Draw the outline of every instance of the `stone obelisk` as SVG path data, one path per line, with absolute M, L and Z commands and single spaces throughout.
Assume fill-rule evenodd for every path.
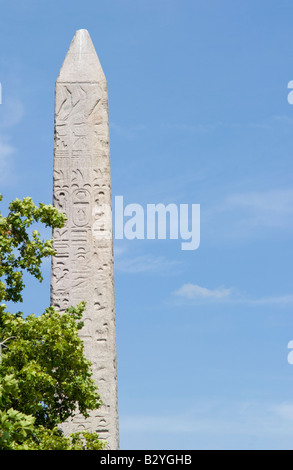
M 85 347 L 85 354 L 93 366 L 93 376 L 98 386 L 103 405 L 86 420 L 81 416 L 77 416 L 63 427 L 66 433 L 84 430 L 98 433 L 101 438 L 107 440 L 108 448 L 117 450 L 119 446 L 116 347 L 114 285 L 111 187 L 109 137 L 108 96 L 106 80 L 96 52 L 88 32 L 82 29 L 76 32 L 57 79 L 55 91 L 55 130 L 53 196 L 55 206 L 67 216 L 67 222 L 64 228 L 53 232 L 54 246 L 57 254 L 52 260 L 51 289 L 51 304 L 63 311 L 69 306 L 85 301 L 84 326 L 80 333 Z

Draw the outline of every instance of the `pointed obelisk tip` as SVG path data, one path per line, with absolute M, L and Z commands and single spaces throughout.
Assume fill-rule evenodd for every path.
M 81 29 L 76 31 L 58 76 L 57 82 L 73 83 L 96 82 L 101 82 L 106 80 L 98 57 L 89 33 L 86 29 Z
M 80 29 L 76 31 L 70 47 L 75 43 L 77 42 L 81 48 L 82 50 L 86 50 L 89 44 L 93 44 L 92 43 L 88 30 L 84 29 Z

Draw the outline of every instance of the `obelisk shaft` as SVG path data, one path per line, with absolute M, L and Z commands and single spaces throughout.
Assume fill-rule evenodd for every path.
M 110 161 L 107 83 L 89 34 L 86 30 L 78 30 L 74 37 L 56 82 L 55 99 L 54 193 L 54 205 L 67 216 L 67 223 L 64 229 L 53 231 L 54 245 L 57 254 L 52 261 L 51 292 L 51 304 L 63 311 L 69 306 L 85 301 L 84 326 L 80 334 L 85 346 L 85 354 L 93 366 L 93 375 L 100 393 L 103 405 L 86 420 L 78 415 L 64 427 L 66 433 L 86 430 L 97 433 L 106 440 L 110 449 L 119 449 L 117 381 L 114 282 Z

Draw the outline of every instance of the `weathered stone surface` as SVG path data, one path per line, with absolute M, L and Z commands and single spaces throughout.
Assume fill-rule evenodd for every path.
M 98 432 L 101 438 L 106 439 L 110 449 L 119 449 L 117 379 L 115 316 L 111 189 L 107 83 L 89 34 L 86 30 L 78 30 L 74 37 L 56 82 L 55 101 L 54 191 L 54 205 L 67 216 L 66 228 L 53 232 L 54 244 L 57 255 L 52 261 L 51 290 L 51 304 L 63 311 L 69 306 L 84 300 L 87 305 L 84 317 L 85 325 L 80 335 L 84 341 L 86 357 L 93 363 L 93 372 L 104 405 L 86 420 L 82 416 L 77 416 L 63 427 L 66 433 L 85 429 L 94 432 Z

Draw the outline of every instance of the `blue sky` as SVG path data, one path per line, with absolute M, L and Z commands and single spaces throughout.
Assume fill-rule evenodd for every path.
M 37 202 L 52 203 L 54 91 L 55 81 L 75 31 L 82 28 L 89 30 L 108 81 L 109 95 L 113 197 L 123 195 L 125 203 L 201 204 L 201 245 L 197 251 L 181 251 L 180 240 L 115 240 L 115 268 L 121 449 L 293 449 L 293 368 L 287 361 L 289 341 L 293 339 L 292 237 L 293 233 L 293 106 L 288 103 L 288 82 L 293 79 L 293 3 L 288 0 L 89 0 L 77 1 L 11 0 L 0 2 L 0 77 L 3 99 L 0 109 L 0 191 L 4 196 L 2 212 L 11 199 L 29 195 Z M 50 265 L 47 261 L 43 266 L 44 280 L 42 286 L 29 278 L 22 311 L 40 313 L 49 305 Z

